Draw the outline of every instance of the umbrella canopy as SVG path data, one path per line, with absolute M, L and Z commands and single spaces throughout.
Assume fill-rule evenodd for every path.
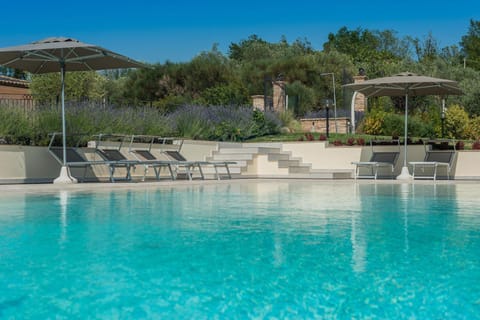
M 64 103 L 65 80 L 65 71 L 87 71 L 122 68 L 133 68 L 144 67 L 144 64 L 128 58 L 124 56 L 105 49 L 101 47 L 81 42 L 75 39 L 63 37 L 57 37 L 55 38 L 49 38 L 29 44 L 3 48 L 0 48 L 0 65 L 12 68 L 20 69 L 31 73 L 38 74 L 57 72 L 61 73 L 62 124 L 63 144 L 63 164 L 60 176 L 53 182 L 62 183 L 77 182 L 70 174 L 67 166 L 66 147 L 65 102 Z
M 12 68 L 20 69 L 31 73 L 38 74 L 56 72 L 62 72 L 62 65 L 64 70 L 73 71 L 86 71 L 123 68 L 133 68 L 144 67 L 143 64 L 98 46 L 87 44 L 71 38 L 61 37 L 49 38 L 29 44 L 3 48 L 0 48 L 0 65 Z
M 383 77 L 369 80 L 359 83 L 344 85 L 344 88 L 359 92 L 363 94 L 367 97 L 384 96 L 404 96 L 407 94 L 410 96 L 435 95 L 446 95 L 453 94 L 458 95 L 463 93 L 455 81 L 430 77 L 417 75 L 413 73 L 406 72 L 387 77 Z
M 367 97 L 386 96 L 405 96 L 405 121 L 404 144 L 404 162 L 401 174 L 396 179 L 411 179 L 408 169 L 407 164 L 407 138 L 408 134 L 407 130 L 408 126 L 408 96 L 436 95 L 458 95 L 463 94 L 456 81 L 449 80 L 417 75 L 409 72 L 405 72 L 392 76 L 373 79 L 359 83 L 343 85 L 343 87 L 363 94 Z

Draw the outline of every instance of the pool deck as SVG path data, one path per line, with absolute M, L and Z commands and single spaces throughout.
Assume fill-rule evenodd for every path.
M 199 141 L 183 141 L 182 152 L 188 160 L 201 161 L 236 161 L 235 165 L 229 166 L 234 180 L 259 179 L 278 179 L 323 181 L 324 180 L 351 180 L 356 167 L 351 163 L 370 159 L 373 149 L 369 146 L 331 146 L 322 141 L 273 143 L 223 143 Z M 30 185 L 51 183 L 60 174 L 60 165 L 45 147 L 6 145 L 0 145 L 0 185 L 11 185 L 24 184 L 24 188 L 31 188 Z M 455 180 L 480 181 L 480 152 L 473 150 L 458 151 L 449 176 Z M 98 181 L 108 181 L 110 176 L 108 166 L 98 165 L 85 170 L 81 168 L 70 169 L 75 177 L 84 177 L 93 184 L 82 183 L 81 186 L 67 187 L 72 190 L 87 185 L 97 188 Z M 407 161 L 422 161 L 426 155 L 424 145 L 409 145 Z M 154 170 L 144 171 L 145 166 L 138 164 L 138 169 L 131 172 L 132 180 L 137 181 L 145 176 L 150 181 L 155 178 Z M 161 178 L 167 180 L 151 182 L 155 186 L 176 184 L 181 185 L 182 181 L 171 181 L 167 171 L 163 169 Z M 398 151 L 398 145 L 375 146 L 377 151 Z M 215 179 L 215 173 L 212 166 L 203 168 L 206 179 Z M 397 176 L 401 173 L 403 165 L 402 160 L 397 162 L 392 176 Z M 125 178 L 125 170 L 120 168 L 116 170 L 116 178 Z M 133 184 L 117 182 L 112 188 L 124 188 Z M 441 179 L 446 177 L 446 168 L 441 168 L 438 175 Z M 389 170 L 378 173 L 383 178 L 392 175 Z M 92 155 L 92 148 L 84 148 L 85 155 Z M 130 156 L 128 147 L 123 153 Z M 104 188 L 107 183 L 100 183 L 100 188 Z M 398 159 L 402 159 L 402 149 Z M 58 190 L 58 187 L 52 186 L 53 190 Z M 142 186 L 149 186 L 148 182 Z
M 0 193 L 4 196 L 9 193 L 27 193 L 46 194 L 57 193 L 62 191 L 75 192 L 102 192 L 118 190 L 147 190 L 169 188 L 182 188 L 196 186 L 227 185 L 249 184 L 262 182 L 263 183 L 284 183 L 297 182 L 328 185 L 330 184 L 337 185 L 363 185 L 368 184 L 373 185 L 398 184 L 427 185 L 478 184 L 478 181 L 466 180 L 439 180 L 435 181 L 429 180 L 415 180 L 411 181 L 397 180 L 356 180 L 351 179 L 341 180 L 309 179 L 234 179 L 232 180 L 219 180 L 167 181 L 107 183 L 97 183 L 57 184 L 10 184 L 0 185 Z

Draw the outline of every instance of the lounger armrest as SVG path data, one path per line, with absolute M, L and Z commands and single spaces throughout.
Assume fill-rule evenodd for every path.
M 393 164 L 392 163 L 384 162 L 370 162 L 366 161 L 368 162 L 351 162 L 351 164 L 359 166 L 393 166 Z
M 419 161 L 415 162 L 410 162 L 407 164 L 414 166 L 450 166 L 450 164 L 446 162 L 428 161 L 426 162 L 422 161 Z

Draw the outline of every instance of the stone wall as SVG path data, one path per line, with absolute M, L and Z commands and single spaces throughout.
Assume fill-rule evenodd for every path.
M 305 118 L 300 120 L 300 124 L 301 122 L 303 132 L 326 133 L 326 118 Z M 335 129 L 335 118 L 329 118 L 329 133 L 350 133 L 350 119 L 343 117 L 341 118 L 337 118 L 337 132 Z

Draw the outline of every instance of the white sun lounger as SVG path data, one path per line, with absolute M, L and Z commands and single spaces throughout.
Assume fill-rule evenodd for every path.
M 393 178 L 394 169 L 399 156 L 399 152 L 373 152 L 371 157 L 369 161 L 359 162 L 352 162 L 353 165 L 355 165 L 355 179 L 360 178 L 372 178 L 376 180 L 378 176 L 378 170 L 381 168 L 388 168 L 391 170 L 392 178 Z M 360 175 L 360 168 L 370 168 L 370 175 Z
M 431 179 L 436 180 L 437 176 L 437 169 L 440 167 L 446 168 L 447 179 L 450 179 L 450 171 L 451 171 L 456 152 L 455 150 L 443 150 L 439 151 L 435 150 L 431 151 L 426 151 L 426 153 L 424 160 L 425 161 L 409 162 L 409 164 L 412 168 L 412 175 L 414 179 Z M 426 174 L 420 175 L 416 175 L 417 170 L 420 169 L 424 174 L 428 167 L 432 173 L 431 175 Z

